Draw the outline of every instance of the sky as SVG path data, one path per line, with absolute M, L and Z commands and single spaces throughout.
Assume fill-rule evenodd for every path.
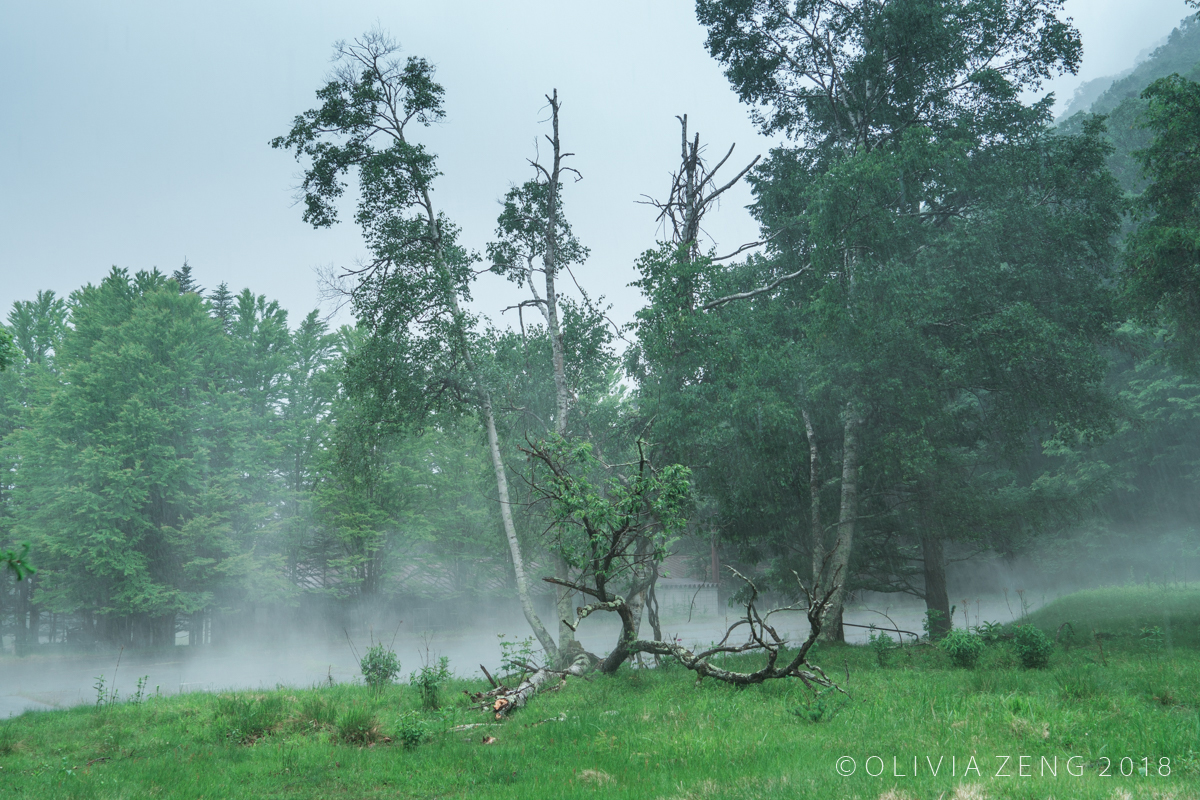
M 295 322 L 320 304 L 316 270 L 352 266 L 366 253 L 348 214 L 338 228 L 315 231 L 302 222 L 294 197 L 301 167 L 289 154 L 269 148 L 270 138 L 286 133 L 294 116 L 315 105 L 335 40 L 352 38 L 377 25 L 399 40 L 406 53 L 433 61 L 446 92 L 447 117 L 418 136 L 440 159 L 434 202 L 463 229 L 463 242 L 480 252 L 493 235 L 500 199 L 510 186 L 529 179 L 538 136 L 547 132 L 546 93 L 559 90 L 563 141 L 583 179 L 565 188 L 566 212 L 592 257 L 576 274 L 590 294 L 606 296 L 617 323 L 628 322 L 641 303 L 634 281 L 633 260 L 659 236 L 654 210 L 637 202 L 644 195 L 664 197 L 679 154 L 679 114 L 686 114 L 715 158 L 736 142 L 731 164 L 744 165 L 773 145 L 757 133 L 703 42 L 690 0 L 610 0 L 600 3 L 375 0 L 172 3 L 0 0 L 0 310 L 45 288 L 62 295 L 102 279 L 111 268 L 176 270 L 186 258 L 200 284 L 210 290 L 221 282 L 278 300 Z M 1190 13 L 1183 0 L 1067 0 L 1065 10 L 1081 31 L 1085 51 L 1081 70 L 1047 84 L 1064 105 L 1080 83 L 1125 69 Z M 755 238 L 756 229 L 745 208 L 751 195 L 739 186 L 708 219 L 708 231 L 722 252 Z M 501 278 L 486 275 L 475 288 L 474 308 L 499 325 L 516 324 L 499 310 L 523 297 Z M 333 322 L 351 321 L 345 310 Z

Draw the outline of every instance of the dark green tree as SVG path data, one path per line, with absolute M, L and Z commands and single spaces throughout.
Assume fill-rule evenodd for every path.
M 1165 319 L 1171 330 L 1167 349 L 1177 364 L 1195 367 L 1200 349 L 1200 211 L 1195 200 L 1200 187 L 1200 83 L 1176 75 L 1154 81 L 1141 95 L 1147 102 L 1145 124 L 1154 135 L 1148 147 L 1135 154 L 1150 181 L 1137 203 L 1141 222 L 1127 240 L 1124 286 L 1135 312 L 1144 320 Z
M 791 469 L 810 498 L 809 548 L 822 580 L 847 583 L 863 572 L 855 542 L 878 497 L 889 496 L 916 521 L 934 514 L 922 499 L 945 493 L 943 476 L 968 471 L 933 457 L 953 446 L 992 460 L 1028 442 L 1032 432 L 1102 428 L 1104 403 L 1095 404 L 1104 366 L 1095 349 L 1108 330 L 1106 292 L 1117 198 L 1094 130 L 1074 139 L 1047 136 L 1048 100 L 1027 107 L 1019 97 L 1057 69 L 1073 69 L 1080 55 L 1078 34 L 1056 16 L 1058 2 L 963 4 L 922 0 L 848 3 L 702 2 L 697 13 L 709 30 L 708 46 L 765 133 L 785 133 L 795 144 L 775 151 L 755 175 L 756 210 L 769 243 L 767 254 L 723 271 L 661 258 L 643 264 L 650 294 L 672 303 L 656 313 L 678 318 L 691 307 L 729 316 L 723 327 L 682 321 L 678 329 L 707 336 L 731 371 L 712 371 L 703 360 L 675 359 L 693 370 L 682 382 L 690 394 L 720 382 L 736 393 L 744 342 L 765 344 L 768 354 L 746 358 L 791 365 L 793 375 L 769 394 L 793 406 L 792 425 L 806 433 L 811 469 Z M 908 525 L 922 540 L 930 607 L 950 609 L 937 590 L 941 534 L 930 522 Z M 831 635 L 840 636 L 840 593 L 832 599 Z M 826 512 L 817 500 L 833 488 L 835 509 Z M 1097 413 L 1075 414 L 1082 396 Z M 770 344 L 763 323 L 784 336 Z M 659 360 L 670 350 L 658 342 Z

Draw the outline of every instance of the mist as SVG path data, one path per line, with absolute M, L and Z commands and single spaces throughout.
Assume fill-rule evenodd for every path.
M 362 3 L 337 11 L 237 10 L 238 25 L 218 15 L 137 6 L 78 10 L 53 57 L 43 42 L 54 21 L 42 7 L 6 10 L 5 65 L 25 78 L 2 127 L 7 152 L 20 154 L 6 198 L 0 358 L 0 719 L 120 698 L 363 684 L 362 654 L 381 643 L 401 660 L 400 680 L 444 657 L 457 678 L 488 681 L 519 653 L 531 672 L 571 673 L 580 652 L 612 672 L 662 668 L 668 646 L 698 652 L 761 624 L 761 609 L 790 647 L 819 641 L 806 611 L 828 606 L 819 646 L 869 644 L 881 631 L 905 645 L 994 622 L 1010 626 L 1069 594 L 1101 586 L 1186 586 L 1200 581 L 1200 388 L 1193 309 L 1180 275 L 1145 275 L 1153 225 L 1172 209 L 1137 206 L 1168 180 L 1139 154 L 1166 135 L 1143 91 L 1175 75 L 1200 78 L 1200 24 L 1182 3 L 1067 5 L 1061 35 L 1040 55 L 1051 80 L 997 66 L 1004 92 L 982 84 L 914 123 L 833 124 L 786 74 L 746 78 L 728 26 L 685 9 L 618 4 L 560 19 L 555 5 L 401 10 Z M 76 106 L 89 130 L 32 123 Z M 82 95 L 64 103 L 59 86 L 77 75 Z

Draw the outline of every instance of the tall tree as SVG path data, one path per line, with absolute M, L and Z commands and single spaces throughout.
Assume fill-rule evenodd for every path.
M 735 271 L 745 286 L 775 287 L 779 278 L 801 273 L 774 292 L 796 308 L 805 375 L 800 385 L 807 403 L 838 409 L 840 466 L 827 482 L 840 486 L 833 542 L 814 536 L 814 562 L 825 561 L 825 581 L 850 579 L 860 524 L 867 451 L 887 442 L 895 427 L 926 440 L 929 425 L 964 386 L 934 379 L 947 364 L 970 362 L 980 383 L 1015 366 L 1024 338 L 1043 343 L 1040 352 L 1065 353 L 1082 388 L 1091 391 L 1099 381 L 1093 343 L 1104 335 L 1102 288 L 1115 218 L 1115 194 L 1094 165 L 1095 135 L 1076 144 L 1044 139 L 1048 100 L 1027 107 L 1020 97 L 1056 70 L 1074 70 L 1081 50 L 1077 33 L 1057 16 L 1057 1 L 966 4 L 929 0 L 855 3 L 700 0 L 696 10 L 709 31 L 707 45 L 764 132 L 788 135 L 795 144 L 775 151 L 756 176 L 757 212 L 769 241 L 769 258 L 752 259 Z M 1073 303 L 1030 303 L 1031 295 L 1010 294 L 966 317 L 954 307 L 990 281 L 1015 289 L 1006 271 L 1035 288 L 1037 271 L 1064 258 L 1075 265 L 1054 278 Z M 1036 407 L 1042 416 L 1022 415 L 1026 430 L 1048 417 L 1066 424 L 1069 387 L 1061 379 L 1053 384 L 1060 393 L 1019 391 L 1010 407 Z M 1007 226 L 1024 225 L 1019 241 L 1039 228 L 1064 231 L 1063 252 L 1023 251 L 1010 239 L 989 238 Z M 936 574 L 939 560 L 931 530 L 925 530 L 926 561 Z M 929 469 L 911 462 L 901 482 L 919 483 Z M 1075 184 L 1064 180 L 1074 158 L 1087 165 Z M 1010 246 L 1004 255 L 978 248 L 984 238 Z M 1014 332 L 999 349 L 982 330 Z M 761 305 L 774 294 L 742 292 L 744 302 Z M 961 281 L 953 280 L 965 252 L 972 262 Z M 1047 182 L 1055 193 L 1047 207 L 1038 191 Z M 1011 212 L 987 196 L 998 186 Z M 843 598 L 840 592 L 831 599 L 836 624 Z M 1051 347 L 1062 333 L 1069 334 L 1070 348 Z M 1081 214 L 1071 214 L 1080 193 L 1087 196 Z M 900 345 L 921 334 L 916 351 Z M 1042 225 L 1036 216 L 1048 207 L 1053 213 Z M 839 623 L 826 629 L 840 638 Z
M 381 31 L 372 31 L 354 42 L 335 46 L 337 65 L 327 84 L 316 92 L 323 105 L 296 117 L 289 135 L 272 140 L 272 146 L 293 151 L 298 159 L 309 161 L 302 185 L 306 221 L 318 228 L 332 225 L 337 219 L 337 202 L 344 190 L 343 174 L 357 171 L 360 197 L 355 217 L 371 252 L 370 262 L 348 273 L 356 280 L 351 299 L 361 323 L 371 331 L 371 338 L 349 369 L 352 387 L 395 421 L 418 425 L 435 407 L 452 408 L 465 402 L 476 409 L 488 438 L 504 530 L 513 558 L 518 593 L 524 614 L 550 660 L 558 661 L 557 645 L 534 611 L 523 566 L 524 562 L 510 508 L 509 491 L 490 390 L 478 373 L 472 319 L 461 304 L 469 297 L 475 257 L 457 243 L 457 228 L 433 205 L 432 186 L 437 174 L 434 155 L 410 138 L 414 126 L 428 125 L 443 117 L 443 87 L 434 80 L 434 66 L 420 57 L 399 58 L 399 46 Z
M 1145 113 L 1145 125 L 1154 134 L 1149 146 L 1135 154 L 1150 181 L 1137 203 L 1142 221 L 1126 242 L 1125 288 L 1136 312 L 1145 320 L 1160 316 L 1171 326 L 1169 349 L 1177 363 L 1196 367 L 1200 360 L 1200 215 L 1195 199 L 1200 187 L 1200 83 L 1175 75 L 1155 81 L 1141 95 L 1149 103 Z
M 571 174 L 580 179 L 577 171 L 565 165 L 565 159 L 574 154 L 564 152 L 560 137 L 560 100 L 556 89 L 547 98 L 550 109 L 551 134 L 546 137 L 552 148 L 548 166 L 535 159 L 530 161 L 537 174 L 534 179 L 510 190 L 506 195 L 498 221 L 497 240 L 487 247 L 493 271 L 528 289 L 531 297 L 515 306 L 520 316 L 525 307 L 535 307 L 544 320 L 549 341 L 554 391 L 552 419 L 553 433 L 560 438 L 568 434 L 570 409 L 581 387 L 573 385 L 568 376 L 605 368 L 603 353 L 599 364 L 567 364 L 560 277 L 584 261 L 589 253 L 575 237 L 562 209 L 562 188 L 564 177 Z M 568 622 L 573 613 L 573 598 L 561 583 L 556 592 L 556 615 L 558 619 L 558 642 L 560 649 L 573 647 L 574 633 Z M 568 581 L 568 564 L 560 553 L 551 551 L 556 580 Z M 575 319 L 581 322 L 599 315 L 576 314 Z M 584 294 L 584 303 L 590 305 L 589 298 Z
M 208 594 L 188 580 L 200 561 L 217 569 L 229 552 L 213 547 L 194 527 L 212 497 L 207 472 L 211 443 L 204 434 L 214 428 L 211 368 L 220 351 L 215 328 L 196 295 L 179 295 L 158 272 L 130 274 L 116 268 L 99 286 L 87 286 L 72 296 L 71 324 L 56 360 L 64 380 L 46 405 L 33 411 L 29 425 L 15 439 L 22 459 L 16 488 L 17 528 L 35 542 L 46 557 L 46 578 L 38 592 L 41 601 L 55 611 L 95 610 L 103 636 L 116 641 L 174 643 L 175 614 L 192 612 L 208 603 Z

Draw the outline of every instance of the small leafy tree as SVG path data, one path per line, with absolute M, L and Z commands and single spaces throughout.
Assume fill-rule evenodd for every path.
M 440 690 L 451 677 L 448 658 L 442 655 L 435 664 L 429 663 L 424 664 L 420 670 L 413 672 L 410 678 L 410 684 L 417 688 L 421 698 L 422 706 L 425 710 L 437 710 L 440 706 Z
M 383 687 L 393 682 L 401 669 L 401 665 L 394 650 L 386 647 L 381 643 L 377 643 L 367 650 L 360 661 L 360 668 L 367 684 L 378 693 Z

